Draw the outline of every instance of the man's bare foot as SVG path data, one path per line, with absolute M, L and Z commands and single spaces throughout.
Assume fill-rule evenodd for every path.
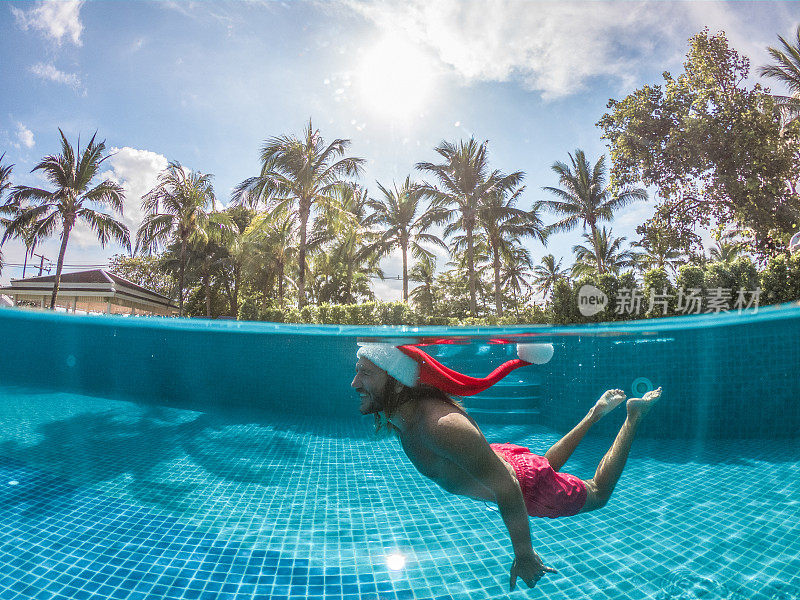
M 592 410 L 595 416 L 599 419 L 621 404 L 626 399 L 626 395 L 621 389 L 613 389 L 605 392 L 596 403 Z
M 661 386 L 656 389 L 648 392 L 641 398 L 634 398 L 628 399 L 627 404 L 628 416 L 641 417 L 645 416 L 660 397 L 662 390 Z

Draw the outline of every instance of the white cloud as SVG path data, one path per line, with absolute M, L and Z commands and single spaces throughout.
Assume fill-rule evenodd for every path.
M 32 132 L 22 123 L 17 123 L 17 128 L 16 135 L 21 144 L 27 148 L 31 148 L 35 145 L 34 136 Z
M 746 3 L 706 2 L 526 2 L 514 0 L 471 1 L 467 0 L 413 0 L 403 3 L 386 0 L 340 0 L 344 4 L 373 23 L 386 34 L 403 35 L 412 43 L 426 47 L 468 83 L 476 81 L 515 81 L 528 90 L 539 91 L 546 100 L 579 92 L 596 76 L 616 79 L 623 90 L 639 82 L 639 71 L 652 68 L 654 61 L 666 67 L 679 67 L 685 56 L 688 38 L 706 26 L 713 32 L 725 29 L 732 46 L 753 60 L 753 66 L 763 64 L 766 44 L 775 42 L 775 33 L 767 26 L 792 3 L 759 3 L 758 9 Z
M 30 68 L 31 72 L 41 78 L 55 82 L 70 85 L 76 88 L 80 87 L 80 80 L 77 74 L 63 72 L 59 70 L 51 64 L 37 63 Z
M 83 27 L 80 20 L 80 10 L 83 0 L 48 0 L 27 11 L 13 7 L 11 10 L 16 19 L 18 25 L 26 31 L 30 28 L 41 31 L 45 36 L 53 39 L 60 44 L 65 37 L 74 44 L 78 46 L 83 45 L 80 38 Z
M 520 81 L 527 89 L 541 91 L 546 99 L 564 96 L 582 89 L 587 79 L 594 76 L 611 76 L 627 81 L 639 55 L 653 53 L 655 42 L 653 36 L 641 34 L 657 27 L 662 33 L 673 20 L 666 14 L 679 10 L 670 5 L 645 3 L 569 2 L 518 2 L 506 0 L 487 2 L 463 2 L 459 0 L 445 0 L 433 3 L 423 0 L 400 4 L 384 0 L 344 0 L 346 4 L 387 31 L 400 32 L 415 43 L 422 44 L 434 50 L 442 61 L 468 81 Z
M 156 186 L 159 173 L 167 167 L 168 161 L 166 157 L 155 152 L 127 147 L 111 149 L 112 156 L 105 162 L 111 167 L 111 171 L 104 172 L 101 176 L 122 185 L 125 191 L 125 200 L 122 220 L 130 230 L 132 239 L 142 220 L 141 201 L 142 196 Z

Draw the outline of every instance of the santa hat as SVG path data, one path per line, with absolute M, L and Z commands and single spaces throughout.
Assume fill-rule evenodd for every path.
M 422 384 L 431 385 L 449 394 L 461 396 L 470 396 L 484 391 L 499 381 L 514 369 L 531 364 L 545 364 L 552 358 L 554 351 L 552 344 L 533 343 L 517 344 L 517 354 L 519 358 L 510 360 L 502 364 L 484 378 L 477 378 L 465 375 L 444 366 L 417 346 L 427 344 L 396 346 L 390 343 L 361 343 L 356 357 L 369 360 L 406 386 L 411 387 Z M 497 344 L 505 341 L 492 341 Z

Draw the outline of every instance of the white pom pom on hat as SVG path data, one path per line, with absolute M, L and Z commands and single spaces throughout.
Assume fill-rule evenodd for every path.
M 411 387 L 420 384 L 427 384 L 438 388 L 447 393 L 462 396 L 474 395 L 494 385 L 514 369 L 531 364 L 545 364 L 552 358 L 554 351 L 552 344 L 532 343 L 517 344 L 517 351 L 519 358 L 507 361 L 483 378 L 477 378 L 461 374 L 444 366 L 415 345 L 411 344 L 397 346 L 392 343 L 360 343 L 357 357 L 369 360 L 406 386 Z M 493 343 L 506 343 L 502 339 Z
M 517 345 L 517 353 L 520 359 L 529 363 L 536 364 L 544 364 L 550 361 L 554 354 L 554 348 L 552 344 L 548 343 L 521 343 Z

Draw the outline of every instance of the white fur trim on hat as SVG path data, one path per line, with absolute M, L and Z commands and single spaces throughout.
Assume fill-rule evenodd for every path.
M 552 344 L 548 343 L 521 343 L 517 345 L 517 353 L 519 358 L 527 362 L 535 364 L 544 364 L 550 361 L 554 354 L 554 348 Z
M 395 345 L 386 343 L 359 343 L 360 347 L 357 353 L 357 357 L 369 360 L 406 386 L 411 387 L 415 386 L 419 377 L 419 366 L 416 361 L 399 350 Z

